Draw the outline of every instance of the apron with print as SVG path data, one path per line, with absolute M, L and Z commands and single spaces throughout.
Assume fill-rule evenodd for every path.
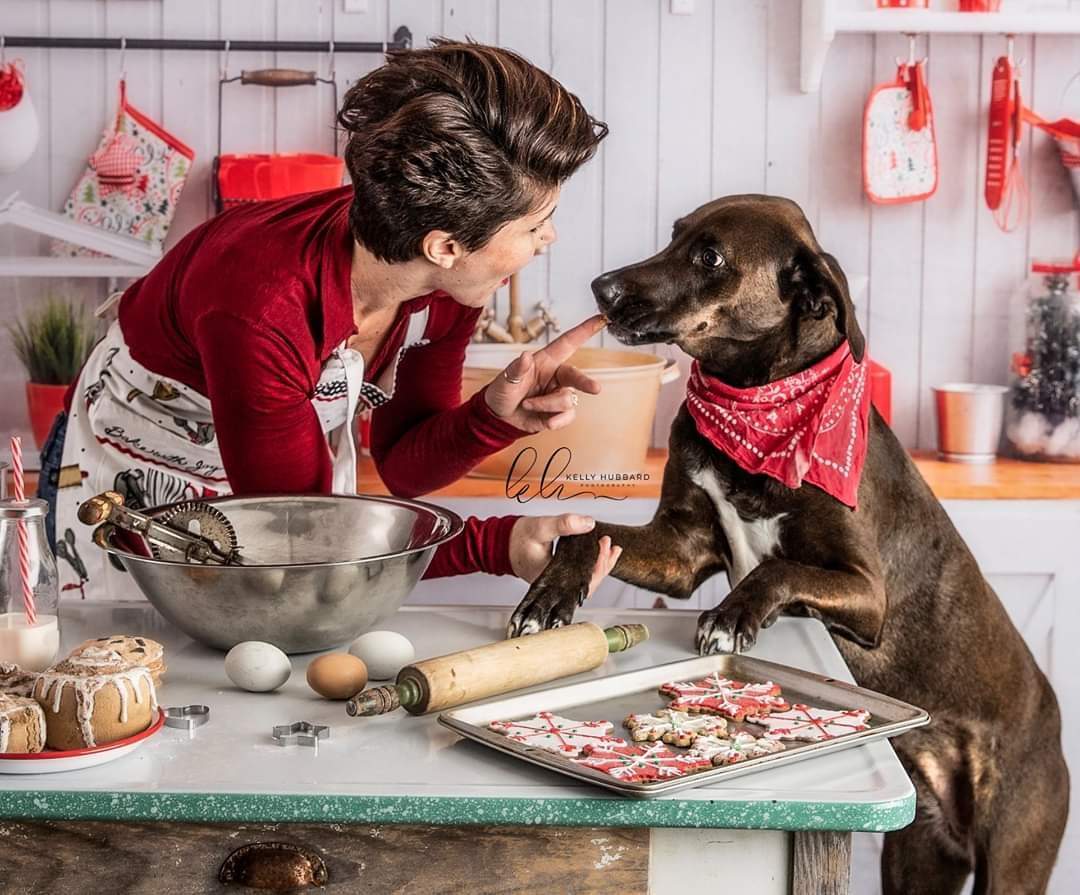
M 86 363 L 73 396 L 59 473 L 56 501 L 56 549 L 62 598 L 133 600 L 143 599 L 131 576 L 113 567 L 107 554 L 91 542 L 92 528 L 77 520 L 79 503 L 108 489 L 122 494 L 128 507 L 143 509 L 183 501 L 231 494 L 228 479 L 219 453 L 209 399 L 178 381 L 151 372 L 132 358 L 116 321 Z M 361 405 L 372 408 L 388 402 L 393 395 L 398 365 L 406 349 L 423 344 L 429 309 L 425 307 L 410 316 L 404 343 L 376 383 L 363 382 L 364 357 L 341 343 L 324 365 L 311 401 L 327 440 L 333 466 L 332 493 L 356 494 L 356 414 Z

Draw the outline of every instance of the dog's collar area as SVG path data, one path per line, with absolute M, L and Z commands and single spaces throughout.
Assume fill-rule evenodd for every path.
M 846 341 L 827 357 L 812 366 L 793 375 L 753 388 L 735 388 L 704 372 L 695 359 L 687 385 L 687 408 L 700 434 L 727 457 L 748 472 L 768 475 L 790 488 L 799 488 L 806 480 L 853 509 L 857 507 L 857 492 L 867 448 L 870 401 L 868 361 L 856 362 Z

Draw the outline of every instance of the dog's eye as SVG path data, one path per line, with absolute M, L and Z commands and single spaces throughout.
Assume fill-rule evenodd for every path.
M 714 249 L 710 248 L 706 248 L 701 255 L 702 264 L 706 267 L 712 269 L 716 269 L 722 267 L 725 261 L 722 255 Z

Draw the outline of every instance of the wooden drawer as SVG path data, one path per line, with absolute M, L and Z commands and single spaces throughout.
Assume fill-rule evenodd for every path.
M 327 875 L 326 892 L 408 893 L 414 895 L 445 893 L 553 893 L 573 890 L 577 895 L 646 893 L 648 887 L 649 829 L 565 827 L 457 827 L 413 825 L 315 824 L 223 824 L 0 821 L 0 890 L 6 895 L 54 895 L 58 893 L 145 893 L 149 895 L 185 895 L 256 890 L 219 882 L 219 871 L 226 858 L 239 847 L 255 843 L 283 842 L 310 850 L 323 862 Z

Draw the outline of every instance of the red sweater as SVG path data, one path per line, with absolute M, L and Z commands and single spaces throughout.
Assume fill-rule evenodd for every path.
M 330 493 L 332 476 L 330 452 L 311 401 L 323 364 L 341 342 L 355 332 L 350 277 L 353 243 L 347 219 L 353 188 L 343 188 L 236 207 L 196 227 L 164 255 L 151 272 L 128 287 L 118 307 L 120 325 L 133 357 L 153 372 L 175 379 L 209 398 L 221 455 L 233 493 Z M 492 414 L 481 392 L 462 405 L 461 386 L 465 350 L 480 312 L 437 292 L 404 302 L 384 343 L 373 358 L 365 358 L 364 380 L 374 380 L 403 344 L 410 313 L 430 305 L 425 344 L 408 349 L 399 363 L 393 398 L 372 413 L 372 452 L 380 476 L 392 494 L 413 498 L 454 482 L 486 457 L 527 433 Z M 509 535 L 517 515 L 481 520 L 470 516 L 463 534 L 438 549 L 425 578 L 483 571 L 510 575 Z

